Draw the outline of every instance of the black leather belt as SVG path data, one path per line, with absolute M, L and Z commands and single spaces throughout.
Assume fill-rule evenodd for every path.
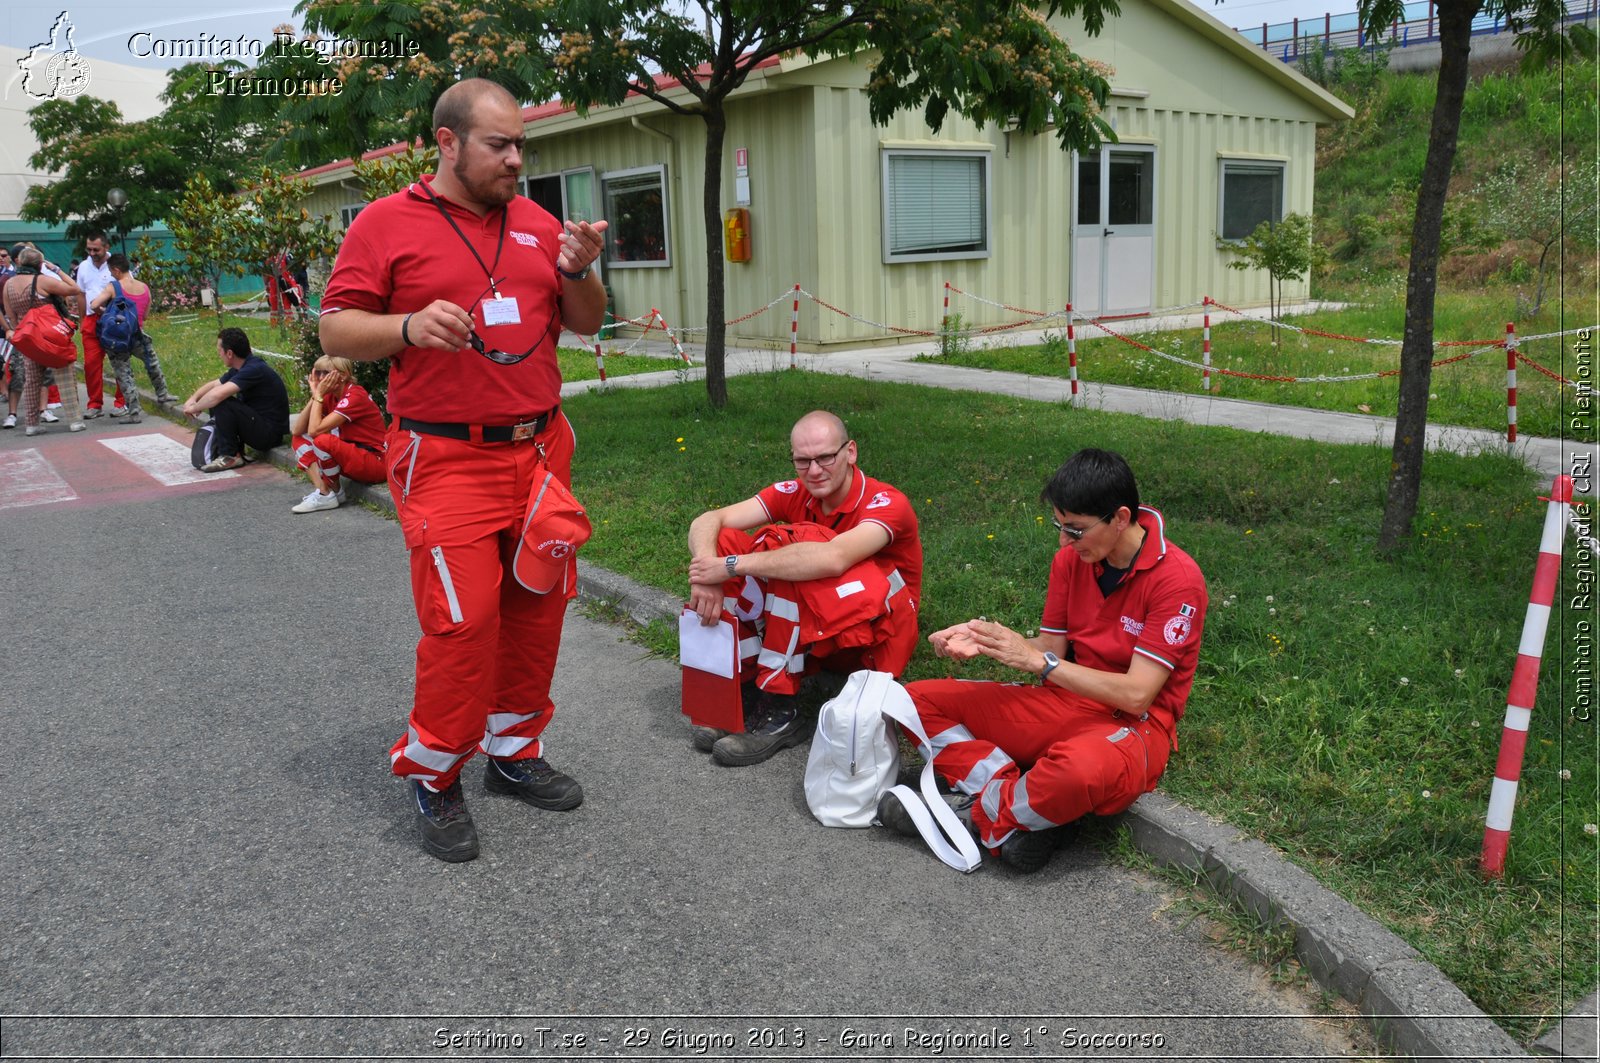
M 474 442 L 511 442 L 531 439 L 543 433 L 553 416 L 560 410 L 556 407 L 533 418 L 513 425 L 479 425 L 460 423 L 436 423 L 419 421 L 404 417 L 399 418 L 399 426 L 403 430 Z

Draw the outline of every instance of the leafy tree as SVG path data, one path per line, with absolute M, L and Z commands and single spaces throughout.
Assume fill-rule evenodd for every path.
M 336 254 L 342 235 L 332 227 L 330 215 L 314 219 L 301 204 L 313 192 L 310 182 L 264 168 L 252 180 L 238 199 L 241 265 L 248 267 L 240 272 L 261 271 L 276 256 L 287 253 L 300 263 Z
M 1115 136 L 1098 114 L 1108 95 L 1107 69 L 1073 53 L 1040 12 L 1018 0 L 982 0 L 954 5 L 928 0 L 699 0 L 695 18 L 648 0 L 382 0 L 303 0 L 298 10 L 312 30 L 342 38 L 388 39 L 398 34 L 417 43 L 419 55 L 394 62 L 353 64 L 342 97 L 360 115 L 399 115 L 408 136 L 428 132 L 431 108 L 441 92 L 461 76 L 484 76 L 503 85 L 521 100 L 542 100 L 557 95 L 580 109 L 620 103 L 632 93 L 706 122 L 704 217 L 708 279 L 706 368 L 708 393 L 716 406 L 726 403 L 724 268 L 720 219 L 726 100 L 760 63 L 798 50 L 826 57 L 876 52 L 867 93 L 871 118 L 881 124 L 902 109 L 921 107 L 928 125 L 937 131 L 952 110 L 980 123 L 1007 122 L 1026 134 L 1054 128 L 1062 148 L 1088 150 Z M 1106 14 L 1117 14 L 1116 0 L 1049 0 L 1046 14 L 1081 15 L 1090 34 L 1101 31 Z M 674 79 L 689 95 L 663 86 L 664 79 Z
M 221 300 L 218 296 L 222 275 L 241 272 L 239 265 L 247 259 L 249 243 L 238 202 L 233 195 L 220 192 L 202 172 L 189 180 L 180 199 L 167 214 L 166 221 L 172 232 L 176 261 L 166 273 L 168 277 L 186 279 L 212 291 L 219 322 L 225 317 Z
M 1552 173 L 1552 167 L 1528 155 L 1514 158 L 1479 184 L 1477 191 L 1486 206 L 1485 225 L 1500 238 L 1531 241 L 1539 250 L 1533 303 L 1518 311 L 1529 316 L 1536 315 L 1542 306 L 1552 253 L 1566 240 L 1569 246 L 1591 251 L 1595 249 L 1595 230 L 1591 220 L 1596 210 L 1597 166 L 1593 158 L 1564 160 Z
M 20 212 L 23 218 L 56 224 L 67 220 L 67 234 L 76 237 L 94 229 L 138 229 L 165 217 L 194 174 L 204 174 L 215 188 L 231 193 L 260 150 L 260 136 L 224 119 L 222 97 L 208 95 L 198 86 L 205 69 L 200 63 L 172 69 L 162 98 L 168 105 L 160 115 L 138 122 L 125 122 L 117 103 L 86 96 L 46 101 L 29 113 L 29 124 L 40 147 L 29 160 L 32 167 L 61 174 L 54 182 L 30 188 Z M 113 187 L 122 187 L 130 197 L 120 216 L 107 205 L 107 191 Z
M 437 148 L 429 147 L 418 150 L 420 143 L 408 145 L 404 152 L 355 163 L 353 168 L 354 176 L 362 187 L 364 196 L 369 202 L 402 190 L 436 169 L 438 158 Z
M 1582 42 L 1560 32 L 1565 10 L 1559 0 L 1435 0 L 1441 52 L 1434 109 L 1412 227 L 1398 405 L 1390 475 L 1378 539 L 1379 552 L 1393 553 L 1410 534 L 1419 501 L 1432 362 L 1437 274 L 1448 187 L 1455 156 L 1467 83 L 1472 20 L 1482 12 L 1502 17 L 1517 31 L 1517 42 L 1529 62 L 1546 62 L 1574 54 Z M 1358 0 L 1358 18 L 1365 31 L 1376 36 L 1404 17 L 1403 0 Z
M 1291 213 L 1278 222 L 1264 221 L 1242 241 L 1219 241 L 1218 247 L 1234 257 L 1228 264 L 1229 268 L 1241 270 L 1259 269 L 1268 271 L 1270 311 L 1274 322 L 1280 319 L 1284 282 L 1302 280 L 1325 259 L 1323 249 L 1314 240 L 1312 219 L 1306 215 Z M 1274 324 L 1272 344 L 1278 346 L 1278 328 Z

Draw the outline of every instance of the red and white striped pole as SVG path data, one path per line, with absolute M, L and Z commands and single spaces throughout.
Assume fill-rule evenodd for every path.
M 1203 361 L 1202 388 L 1208 392 L 1211 388 L 1211 318 L 1209 310 L 1211 303 L 1209 296 L 1204 296 L 1203 301 L 1204 314 L 1203 321 Z
M 1553 483 L 1525 621 L 1509 691 L 1501 744 L 1490 794 L 1480 866 L 1485 877 L 1499 878 L 1503 873 L 1518 786 L 1547 629 L 1558 580 L 1562 546 L 1574 487 L 1571 476 L 1561 475 Z
M 1067 338 L 1069 361 L 1070 393 L 1069 402 L 1075 405 L 1077 401 L 1079 390 L 1075 336 L 1074 314 L 1072 304 L 1069 302 L 1065 304 Z
M 1507 322 L 1506 326 L 1507 338 L 1506 342 L 1507 360 L 1507 442 L 1516 442 L 1517 418 L 1516 377 L 1516 353 L 1517 345 L 1514 322 Z
M 947 329 L 949 320 L 950 284 L 947 280 L 944 284 L 943 301 L 943 312 L 940 330 L 942 332 Z
M 653 311 L 667 335 L 676 353 L 685 364 L 692 364 L 672 329 L 658 311 Z
M 801 288 L 801 284 L 795 283 L 793 290 L 793 297 L 791 323 L 791 341 L 790 348 L 791 360 L 790 369 L 797 368 L 797 350 L 798 316 Z
M 604 366 L 601 345 L 597 336 L 594 345 L 594 350 L 600 383 L 606 382 L 606 372 Z

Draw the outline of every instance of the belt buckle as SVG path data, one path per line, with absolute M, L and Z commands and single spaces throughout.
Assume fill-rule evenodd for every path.
M 536 438 L 542 429 L 544 419 L 542 416 L 533 420 L 514 425 L 511 429 L 511 441 L 516 442 Z

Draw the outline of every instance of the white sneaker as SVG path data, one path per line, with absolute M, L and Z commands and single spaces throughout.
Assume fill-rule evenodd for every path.
M 27 426 L 25 430 L 25 435 L 31 437 L 39 435 L 44 432 L 44 428 L 41 426 Z
M 314 491 L 309 494 L 298 504 L 292 508 L 292 512 L 299 513 L 307 513 L 338 508 L 341 500 L 337 494 L 324 494 Z
M 45 423 L 58 423 L 60 419 L 57 415 L 53 413 L 48 408 L 40 413 L 40 420 Z
M 54 410 L 62 408 L 63 404 L 59 402 L 48 402 L 46 408 L 48 410 Z
M 87 425 L 82 420 L 69 424 L 69 432 L 81 432 L 87 430 Z
M 0 428 L 7 429 L 14 429 L 17 422 L 17 418 L 15 414 L 9 414 L 0 424 Z

